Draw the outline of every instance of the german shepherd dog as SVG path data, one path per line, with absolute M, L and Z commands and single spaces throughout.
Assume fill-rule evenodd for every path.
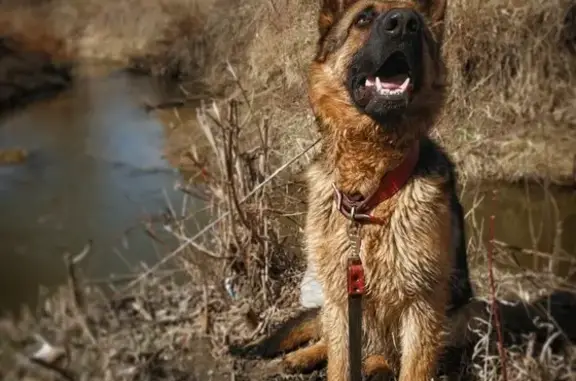
M 320 36 L 315 57 L 309 68 L 308 85 L 309 100 L 323 139 L 321 151 L 307 171 L 308 201 L 305 234 L 308 269 L 305 278 L 317 282 L 321 302 L 284 326 L 271 337 L 260 343 L 235 351 L 269 356 L 290 350 L 316 337 L 319 341 L 288 354 L 281 360 L 285 369 L 305 369 L 327 359 L 327 380 L 349 381 L 348 259 L 357 251 L 364 273 L 365 291 L 361 309 L 363 366 L 364 372 L 385 371 L 399 374 L 399 381 L 426 381 L 435 375 L 439 357 L 447 343 L 453 344 L 465 331 L 462 327 L 473 295 L 467 263 L 462 208 L 456 193 L 455 171 L 449 157 L 427 136 L 443 106 L 446 91 L 444 67 L 439 50 L 446 3 L 441 0 L 323 0 L 318 21 Z M 304 281 L 302 291 L 304 300 L 310 292 Z M 356 235 L 350 236 L 351 225 L 356 226 Z

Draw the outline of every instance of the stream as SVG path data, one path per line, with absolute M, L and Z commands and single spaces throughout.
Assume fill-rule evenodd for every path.
M 66 281 L 63 253 L 78 254 L 91 240 L 92 248 L 82 265 L 85 275 L 92 279 L 107 278 L 112 274 L 127 274 L 139 264 L 153 265 L 166 250 L 159 247 L 142 229 L 142 222 L 166 210 L 169 204 L 177 208 L 182 202 L 182 195 L 173 189 L 179 175 L 163 157 L 164 127 L 161 121 L 143 108 L 143 101 L 154 101 L 164 94 L 163 86 L 146 77 L 131 76 L 122 72 L 82 78 L 70 89 L 54 98 L 34 104 L 0 118 L 0 148 L 21 147 L 30 153 L 23 163 L 0 167 L 0 311 L 15 309 L 21 304 L 35 305 L 39 296 L 39 285 L 51 289 Z

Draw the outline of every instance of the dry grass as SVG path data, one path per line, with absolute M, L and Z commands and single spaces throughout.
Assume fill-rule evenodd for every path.
M 493 1 L 468 1 L 452 0 L 448 14 L 446 43 L 444 49 L 450 73 L 452 93 L 444 120 L 439 126 L 439 135 L 452 152 L 462 171 L 473 176 L 477 173 L 500 180 L 514 180 L 522 178 L 550 178 L 556 182 L 568 181 L 572 167 L 571 159 L 576 152 L 576 114 L 574 110 L 576 99 L 576 57 L 574 53 L 574 20 L 566 22 L 567 15 L 574 12 L 576 5 L 574 1 L 559 0 L 545 1 L 534 0 L 523 2 L 509 0 Z
M 562 184 L 569 183 L 576 149 L 575 78 L 574 21 L 568 17 L 576 3 L 572 0 L 533 0 L 521 3 L 514 0 L 471 1 L 451 0 L 449 4 L 444 51 L 448 66 L 452 92 L 444 114 L 438 125 L 436 136 L 453 156 L 463 177 L 470 180 L 486 179 L 512 181 L 523 179 L 545 179 Z M 315 47 L 317 2 L 280 0 L 274 2 L 244 1 L 242 9 L 249 8 L 251 17 L 235 26 L 243 33 L 208 34 L 207 39 L 233 63 L 255 97 L 257 107 L 269 111 L 265 115 L 276 130 L 286 138 L 279 143 L 279 149 L 287 155 L 293 154 L 315 138 L 315 129 L 309 112 L 305 90 L 306 69 Z M 218 87 L 223 83 L 221 65 L 214 75 L 205 77 L 206 84 Z M 246 47 L 240 55 L 226 53 L 235 46 Z M 221 19 L 230 20 L 225 7 Z M 223 24 L 216 23 L 215 30 Z
M 25 2 L 5 0 L 0 3 L 3 25 L 2 34 L 21 33 L 31 39 L 39 29 L 49 31 L 53 37 L 65 42 L 65 46 L 59 47 L 58 51 L 65 50 L 71 58 L 77 61 L 94 61 L 125 66 L 139 66 L 135 60 L 145 60 L 149 55 L 162 56 L 164 63 L 163 67 L 151 66 L 145 69 L 159 75 L 195 74 L 198 69 L 205 67 L 202 58 L 205 54 L 202 36 L 204 25 L 204 18 L 210 11 L 215 1 L 207 0 L 131 0 L 119 2 L 112 1 L 48 0 Z M 49 46 L 47 41 L 40 40 L 44 50 L 56 54 L 56 50 Z

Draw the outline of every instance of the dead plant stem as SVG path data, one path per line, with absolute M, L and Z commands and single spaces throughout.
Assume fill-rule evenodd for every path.
M 192 237 L 186 240 L 176 249 L 154 265 L 150 267 L 138 277 L 126 286 L 125 290 L 128 290 L 151 274 L 161 266 L 176 256 L 189 246 L 190 244 L 198 239 L 229 215 L 230 211 L 227 211 L 214 220 L 203 228 Z M 321 138 L 318 138 L 305 149 L 293 157 L 288 161 L 277 169 L 267 178 L 259 184 L 250 192 L 239 201 L 239 205 L 245 202 L 258 192 L 267 184 L 279 175 L 283 171 L 289 167 L 313 148 L 320 142 Z
M 490 235 L 488 243 L 487 258 L 489 282 L 491 301 L 492 316 L 493 318 L 498 340 L 498 349 L 502 365 L 502 373 L 503 381 L 508 381 L 506 355 L 504 348 L 501 323 L 497 300 L 493 270 L 493 250 L 492 250 L 495 233 L 495 215 L 490 215 L 490 225 L 489 227 Z M 492 201 L 494 202 L 497 193 L 494 190 Z
M 85 314 L 86 304 L 77 278 L 76 269 L 76 264 L 80 262 L 88 253 L 91 247 L 91 241 L 85 247 L 80 254 L 73 258 L 68 252 L 64 256 L 64 260 L 66 265 L 68 278 L 68 284 L 73 296 L 74 308 L 81 327 L 88 339 L 95 345 L 97 342 L 94 335 L 89 326 Z

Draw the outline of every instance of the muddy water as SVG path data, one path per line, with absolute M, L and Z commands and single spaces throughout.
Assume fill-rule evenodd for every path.
M 0 312 L 11 309 L 22 303 L 35 305 L 40 285 L 49 288 L 66 281 L 62 257 L 64 252 L 78 253 L 92 239 L 94 248 L 83 264 L 84 274 L 91 278 L 104 278 L 112 273 L 127 274 L 141 262 L 152 265 L 165 250 L 144 233 L 141 221 L 166 209 L 169 200 L 178 209 L 183 198 L 173 190 L 177 175 L 162 156 L 164 140 L 162 123 L 142 108 L 142 101 L 152 101 L 164 95 L 164 87 L 146 78 L 117 73 L 83 79 L 72 89 L 54 99 L 33 105 L 22 110 L 0 118 L 0 147 L 21 147 L 31 152 L 25 163 L 0 167 Z
M 568 276 L 575 281 L 576 266 L 570 264 L 571 260 L 576 262 L 576 191 L 568 188 L 548 187 L 536 184 L 525 185 L 486 184 L 465 187 L 461 196 L 467 213 L 468 234 L 482 239 L 485 244 L 490 238 L 516 248 L 514 258 L 501 258 L 503 263 L 508 263 L 512 270 L 520 266 L 522 269 L 537 270 L 549 269 L 549 255 L 553 253 L 565 258 L 554 270 L 559 275 Z M 494 215 L 493 233 L 491 233 L 490 219 Z

